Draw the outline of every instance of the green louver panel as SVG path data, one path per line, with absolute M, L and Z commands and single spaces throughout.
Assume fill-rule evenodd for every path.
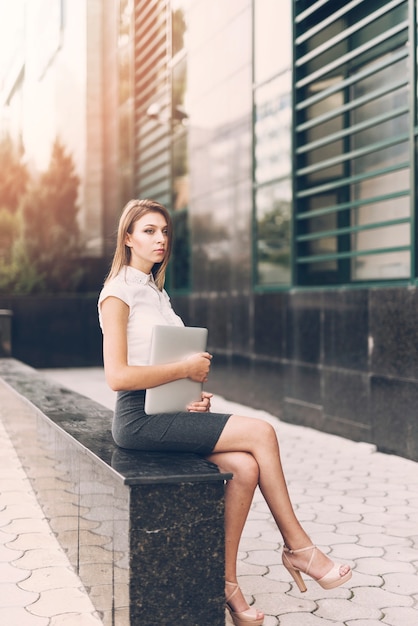
M 412 225 L 411 192 L 411 158 L 412 130 L 410 88 L 410 20 L 409 3 L 405 0 L 351 0 L 319 0 L 315 2 L 294 0 L 294 54 L 293 77 L 294 100 L 293 141 L 294 165 L 293 178 L 294 190 L 294 282 L 299 285 L 330 285 L 395 280 L 411 280 Z

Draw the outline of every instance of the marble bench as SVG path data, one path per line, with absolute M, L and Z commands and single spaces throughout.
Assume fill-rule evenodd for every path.
M 105 626 L 161 626 L 179 624 L 183 626 L 224 626 L 224 484 L 233 476 L 221 472 L 217 466 L 193 454 L 137 453 L 116 448 L 110 433 L 111 410 L 48 379 L 32 368 L 12 358 L 1 358 L 0 363 L 0 416 L 15 447 L 50 526 L 84 585 Z

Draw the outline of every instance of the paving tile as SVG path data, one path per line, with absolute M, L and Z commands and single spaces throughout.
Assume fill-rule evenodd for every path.
M 321 547 L 324 552 L 328 552 L 328 547 L 332 546 L 333 550 L 335 550 L 337 546 L 342 545 L 346 546 L 357 543 L 358 539 L 358 535 L 342 535 L 338 533 L 339 529 L 337 525 L 333 532 L 325 532 L 309 533 L 313 542 L 317 545 Z
M 0 583 L 16 583 L 25 580 L 32 573 L 28 570 L 24 570 L 16 567 L 10 562 L 5 562 L 0 560 Z
M 240 543 L 240 552 L 248 552 L 254 550 L 265 550 L 276 551 L 280 550 L 282 544 L 277 541 L 274 541 L 275 538 L 278 539 L 276 531 L 275 536 L 271 533 L 272 541 L 267 541 L 268 538 L 264 532 L 260 538 L 243 537 Z
M 11 563 L 12 562 L 16 559 L 23 555 L 22 551 L 17 552 L 19 551 L 12 550 L 4 545 L 0 545 L 0 562 L 7 562 Z
M 382 497 L 373 497 L 367 498 L 367 503 L 369 507 L 373 507 L 380 508 L 378 507 L 387 508 L 391 508 L 396 509 L 403 506 L 408 506 L 408 498 L 406 495 L 404 498 L 398 497 L 397 493 L 392 494 L 386 494 Z
M 372 495 L 379 496 L 384 495 L 386 491 L 375 491 L 374 493 L 368 489 L 368 484 L 366 480 L 360 481 L 353 480 L 350 475 L 345 478 L 346 479 L 337 478 L 337 480 L 332 480 L 329 484 L 332 489 L 344 493 L 354 491 L 357 498 L 358 497 L 363 497 L 363 492 L 369 497 L 374 496 Z
M 33 497 L 32 492 L 31 484 L 28 478 L 21 471 L 21 475 L 9 476 L 6 478 L 2 475 L 0 479 L 0 493 L 3 499 L 9 492 L 17 492 L 19 493 L 26 492 L 29 497 Z M 8 495 L 8 502 L 10 496 Z
M 308 613 L 317 609 L 317 604 L 315 600 L 311 599 L 305 594 L 299 594 L 298 596 L 288 595 L 290 594 L 278 595 L 270 594 L 269 600 L 264 598 L 263 610 L 272 615 L 280 616 L 280 625 L 282 622 L 282 616 L 287 613 L 299 613 L 301 612 Z
M 387 525 L 386 529 L 386 533 L 392 536 L 405 537 L 413 537 L 415 542 L 414 534 L 418 537 L 416 534 L 418 529 L 418 514 L 414 519 L 410 519 L 393 523 Z
M 265 620 L 264 618 L 263 626 L 280 626 L 280 622 L 279 619 L 273 616 L 265 615 Z M 231 621 L 227 622 L 229 624 L 233 624 L 232 619 Z
M 392 524 L 404 521 L 408 519 L 407 514 L 401 512 L 401 510 L 397 510 L 395 511 L 380 513 L 365 513 L 361 515 L 362 520 L 365 524 L 372 525 L 383 525 L 385 528 L 391 524 Z
M 21 558 L 15 560 L 14 563 L 17 567 L 30 570 L 40 568 L 57 565 L 61 565 L 64 566 L 68 564 L 68 560 L 64 552 L 57 550 L 52 551 L 48 549 L 41 548 L 37 549 L 27 550 Z
M 287 593 L 287 595 L 292 596 L 297 599 L 304 598 L 317 602 L 322 599 L 326 600 L 333 599 L 341 599 L 348 600 L 352 597 L 352 592 L 349 585 L 343 585 L 331 590 L 325 590 L 312 579 L 310 577 L 303 575 L 303 578 L 306 584 L 307 591 L 303 593 L 300 592 L 295 582 L 290 577 L 286 570 L 282 576 L 282 580 L 290 580 L 290 589 Z
M 418 608 L 409 608 L 397 607 L 395 608 L 389 608 L 384 611 L 385 615 L 382 623 L 392 626 L 416 626 L 418 623 Z
M 103 624 L 99 617 L 92 614 L 68 613 L 69 614 L 53 616 L 50 621 L 49 626 L 98 626 Z
M 245 559 L 240 559 L 237 564 L 237 568 L 238 576 L 246 576 L 251 575 L 258 576 L 262 576 L 268 573 L 269 569 L 265 565 L 261 566 L 254 564 L 245 562 Z
M 20 461 L 16 454 L 15 449 L 8 436 L 6 432 L 2 423 L 0 423 L 0 437 L 2 452 L 2 457 L 4 461 L 7 457 L 7 466 L 5 462 L 2 468 L 2 477 L 4 478 L 11 477 L 15 478 L 17 474 L 15 473 L 23 471 L 21 462 Z
M 363 516 L 357 511 L 353 513 L 348 513 L 340 510 L 341 507 L 337 505 L 333 507 L 331 507 L 322 503 L 321 506 L 321 510 L 318 511 L 314 520 L 320 523 L 327 523 L 332 518 L 333 523 L 337 525 L 341 524 L 345 522 L 360 522 Z
M 385 549 L 385 557 L 389 560 L 396 560 L 409 562 L 413 562 L 418 560 L 418 554 L 416 550 L 411 546 L 387 546 Z
M 50 617 L 74 612 L 74 608 L 76 605 L 80 613 L 89 612 L 93 612 L 94 608 L 86 592 L 78 588 L 71 588 L 47 590 L 40 595 L 39 599 L 28 607 L 28 610 L 31 614 L 43 617 Z
M 385 553 L 384 549 L 380 547 L 365 547 L 358 544 L 334 544 L 332 554 L 333 558 L 337 558 L 347 560 L 356 560 L 360 558 L 369 557 L 383 557 Z
M 384 584 L 382 588 L 384 590 L 402 595 L 410 596 L 414 593 L 418 593 L 418 578 L 416 573 L 410 574 L 402 573 L 385 574 L 384 579 Z
M 253 564 L 257 565 L 264 566 L 274 565 L 280 562 L 281 558 L 280 553 L 270 550 L 251 550 L 245 560 L 246 564 Z
M 326 533 L 330 533 L 334 538 L 334 534 L 338 531 L 338 525 L 331 523 L 329 519 L 328 522 L 329 523 L 319 522 L 315 519 L 310 521 L 304 522 L 303 526 L 307 533 L 314 539 L 319 536 L 323 536 Z M 319 544 L 319 540 L 314 542 Z
M 252 596 L 256 598 L 264 598 L 265 594 L 279 597 L 284 591 L 288 589 L 288 585 L 279 583 L 276 580 L 269 578 L 268 574 L 264 576 L 239 576 L 239 583 L 244 593 L 248 599 Z M 257 604 L 264 603 L 261 599 L 260 602 L 254 602 Z
M 54 566 L 35 569 L 31 574 L 31 575 L 19 583 L 19 587 L 25 590 L 42 592 L 47 590 L 56 589 L 60 589 L 72 587 L 79 588 L 80 586 L 80 580 L 73 570 L 70 567 L 60 566 Z
M 390 560 L 386 558 L 360 558 L 356 560 L 356 572 L 368 574 L 383 575 L 392 572 L 414 573 L 416 571 L 413 565 L 408 562 Z
M 245 526 L 242 536 L 246 538 L 251 537 L 255 538 L 259 538 L 261 534 L 260 524 L 260 520 L 254 520 L 250 519 Z M 269 526 L 267 525 L 266 524 L 265 529 L 267 531 L 269 530 Z
M 381 626 L 388 623 L 386 621 L 382 620 L 367 619 L 353 620 L 349 619 L 346 623 L 345 621 L 345 626 Z
M 385 527 L 382 525 L 375 525 L 367 524 L 363 522 L 344 522 L 337 525 L 337 532 L 340 534 L 355 535 L 360 537 L 364 534 L 366 535 L 372 532 L 377 534 L 385 532 Z
M 291 497 L 292 504 L 295 511 L 297 511 L 297 516 L 299 520 L 304 522 L 311 521 L 317 521 L 321 522 L 321 520 L 318 520 L 318 511 L 311 505 L 303 504 L 299 504 L 297 500 L 293 497 Z
M 10 583 L 2 583 L 0 587 L 1 607 L 24 607 L 36 601 L 39 597 L 39 593 L 30 592 L 20 589 L 17 585 Z
M 349 600 L 320 600 L 318 603 L 318 609 L 316 613 L 317 616 L 328 620 L 338 620 L 344 623 L 349 620 L 370 619 L 379 620 L 382 616 L 380 609 L 376 607 L 376 609 L 371 602 L 369 605 L 357 604 Z
M 27 612 L 25 608 L 19 607 L 6 607 L 0 606 L 0 624 L 7 626 L 50 626 L 50 622 L 48 618 L 39 617 L 31 615 Z
M 382 587 L 384 580 L 383 576 L 380 575 L 366 574 L 359 572 L 356 563 L 356 567 L 353 571 L 352 578 L 348 584 L 351 589 L 358 587 Z
M 6 544 L 9 549 L 24 551 L 33 549 L 35 546 L 38 550 L 42 548 L 49 549 L 60 549 L 58 545 L 56 537 L 50 532 L 49 528 L 46 524 L 45 527 L 44 532 L 38 532 L 22 533 L 13 540 Z
M 37 501 L 33 493 L 23 492 L 18 490 L 14 490 L 3 494 L 3 498 L 7 498 L 7 506 L 21 504 L 23 499 L 25 503 L 31 503 L 32 505 L 39 506 Z
M 369 608 L 376 607 L 410 607 L 414 604 L 412 598 L 382 589 L 372 588 L 355 588 L 353 591 L 353 597 L 352 601 L 353 605 L 358 605 Z
M 3 511 L 0 511 L 0 524 L 2 519 L 8 520 L 25 519 L 30 520 L 38 518 L 39 519 L 43 518 L 43 513 L 39 506 L 33 498 L 30 502 L 16 503 L 6 507 Z
M 45 519 L 40 517 L 36 519 L 25 518 L 21 519 L 15 519 L 8 522 L 9 523 L 0 530 L 9 532 L 7 533 L 18 535 L 24 533 L 40 532 L 44 532 L 47 528 L 49 533 L 50 531 L 49 527 Z
M 332 620 L 326 620 L 310 613 L 305 613 L 297 612 L 299 613 L 280 615 L 280 626 L 325 626 L 328 624 L 331 626 L 345 626 L 345 623 L 343 622 Z
M 322 502 L 323 500 L 312 496 L 307 494 L 300 494 L 297 496 L 293 493 L 291 487 L 289 489 L 290 497 L 293 503 L 297 503 L 297 506 L 301 508 L 305 505 L 306 509 L 308 504 L 309 505 L 316 510 L 318 504 Z
M 291 591 L 292 587 L 291 582 L 292 584 L 293 580 L 280 562 L 274 565 L 269 565 L 267 573 L 262 577 L 268 580 L 273 580 L 277 586 L 277 592 L 282 593 L 286 593 Z
M 401 537 L 391 536 L 387 531 L 385 534 L 381 533 L 362 534 L 358 540 L 358 545 L 371 547 L 382 546 L 380 547 L 395 546 L 410 546 L 410 541 L 406 541 L 405 537 Z
M 363 516 L 367 513 L 376 513 L 377 511 L 384 513 L 385 508 L 384 505 L 379 507 L 373 506 L 364 501 L 363 502 L 364 498 L 355 498 L 351 496 L 345 496 L 343 497 L 339 494 L 331 494 L 327 496 L 323 499 L 324 504 L 335 504 L 343 507 L 343 511 L 347 513 L 353 513 L 355 514 L 360 512 Z

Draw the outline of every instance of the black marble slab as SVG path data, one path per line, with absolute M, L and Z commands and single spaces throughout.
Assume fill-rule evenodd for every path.
M 371 376 L 371 399 L 374 409 L 372 417 L 373 439 L 379 449 L 385 452 L 398 454 L 413 460 L 418 460 L 418 423 L 417 416 L 418 394 L 418 382 L 413 380 L 402 380 L 380 376 Z
M 286 319 L 285 326 L 286 338 L 286 357 L 290 360 L 295 360 L 302 363 L 317 364 L 320 362 L 321 354 L 321 348 L 322 326 L 321 322 L 322 312 L 322 292 L 302 292 L 292 294 L 292 297 L 287 299 Z
M 367 290 L 337 290 L 324 292 L 322 296 L 323 300 L 323 362 L 326 366 L 361 371 L 368 371 L 368 345 L 369 323 L 368 294 Z
M 407 289 L 395 288 L 388 288 L 370 291 L 370 334 L 372 343 L 370 368 L 373 374 L 407 379 L 418 380 L 418 290 L 414 288 Z

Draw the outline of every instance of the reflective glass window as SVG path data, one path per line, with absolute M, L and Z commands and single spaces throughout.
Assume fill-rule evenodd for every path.
M 266 286 L 283 285 L 289 284 L 291 279 L 291 185 L 289 180 L 259 188 L 256 193 L 257 219 L 256 227 L 257 233 L 257 242 L 256 253 L 257 257 L 256 268 L 257 275 L 256 280 L 257 284 Z
M 173 0 L 172 5 L 171 21 L 172 29 L 171 95 L 171 203 L 174 235 L 170 279 L 171 287 L 180 290 L 190 288 L 190 243 L 189 220 L 189 159 L 188 155 L 189 147 L 188 143 L 189 139 L 188 127 L 189 123 L 188 96 L 188 11 L 191 4 L 189 0 Z
M 283 286 L 291 284 L 291 261 L 292 165 L 292 80 L 291 68 L 292 52 L 291 0 L 258 2 L 253 2 L 254 12 L 254 55 L 253 70 L 255 83 L 253 96 L 254 106 L 254 150 L 253 178 L 255 187 L 254 200 L 255 226 L 255 281 L 258 286 Z
M 409 278 L 411 261 L 410 152 L 409 74 L 407 45 L 408 22 L 408 2 L 375 2 L 354 4 L 337 1 L 323 5 L 296 4 L 295 107 L 297 114 L 294 130 L 295 180 L 295 219 L 296 281 L 300 284 L 334 284 L 358 281 Z
M 261 83 L 282 71 L 289 68 L 291 64 L 292 36 L 291 11 L 291 0 L 254 0 L 254 75 L 256 83 Z

